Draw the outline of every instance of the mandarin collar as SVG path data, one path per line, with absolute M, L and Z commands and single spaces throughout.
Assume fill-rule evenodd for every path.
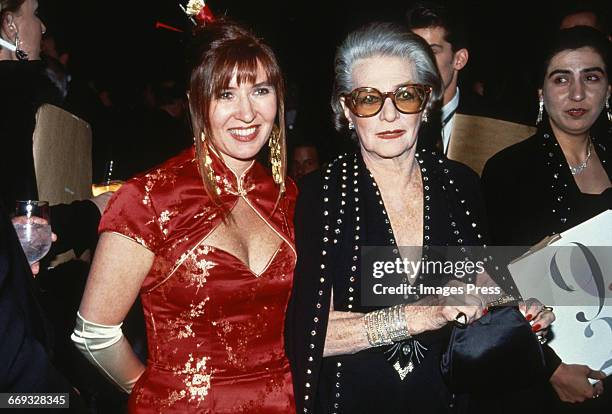
M 249 166 L 239 175 L 229 168 L 221 158 L 221 157 L 215 150 L 210 150 L 209 155 L 212 161 L 212 167 L 216 184 L 220 192 L 219 196 L 246 196 L 256 188 L 257 184 L 261 183 L 266 178 L 265 169 L 261 165 L 254 160 L 252 160 Z

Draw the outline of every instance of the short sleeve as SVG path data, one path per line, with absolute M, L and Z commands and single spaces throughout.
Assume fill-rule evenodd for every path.
M 162 235 L 151 195 L 146 189 L 145 184 L 141 178 L 134 178 L 125 183 L 120 189 L 111 199 L 101 219 L 98 230 L 100 234 L 104 232 L 114 232 L 124 236 L 133 240 L 154 253 L 155 253 L 162 240 Z

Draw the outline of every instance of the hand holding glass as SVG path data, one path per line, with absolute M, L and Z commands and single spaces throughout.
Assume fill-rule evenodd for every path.
M 26 201 L 17 201 L 15 213 L 12 222 L 29 263 L 32 264 L 43 258 L 48 252 L 52 243 L 52 234 L 50 220 L 49 206 L 47 202 L 41 201 L 28 200 Z

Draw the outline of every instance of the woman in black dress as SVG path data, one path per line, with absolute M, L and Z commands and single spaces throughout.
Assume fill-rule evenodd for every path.
M 482 178 L 492 244 L 501 245 L 530 246 L 550 235 L 562 232 L 612 207 L 612 146 L 610 124 L 612 117 L 608 104 L 610 96 L 609 73 L 610 45 L 606 38 L 597 31 L 587 27 L 577 27 L 561 31 L 551 44 L 541 70 L 540 108 L 538 131 L 535 135 L 498 153 L 487 162 Z M 581 365 L 565 365 L 557 357 L 550 381 L 560 401 L 579 402 L 599 396 L 603 391 L 603 385 L 600 381 L 594 388 L 587 378 L 602 379 L 603 374 Z M 593 412 L 601 412 L 602 399 L 577 406 L 578 412 L 584 412 L 593 405 Z
M 449 324 L 462 312 L 470 322 L 482 316 L 485 298 L 467 297 L 465 301 L 452 303 L 441 297 L 422 297 L 417 291 L 403 296 L 403 304 L 391 307 L 377 306 L 363 298 L 366 265 L 362 263 L 362 251 L 369 246 L 386 246 L 399 258 L 397 246 L 415 246 L 424 259 L 433 254 L 431 246 L 481 246 L 485 236 L 481 228 L 483 212 L 477 175 L 465 166 L 435 153 L 416 149 L 419 127 L 441 95 L 440 79 L 429 47 L 421 38 L 394 25 L 377 23 L 351 33 L 338 50 L 335 62 L 335 85 L 332 101 L 337 130 L 349 129 L 359 143 L 355 153 L 340 156 L 318 172 L 306 176 L 301 183 L 295 218 L 298 259 L 286 326 L 287 350 L 292 366 L 298 413 L 445 413 L 453 411 L 456 401 L 441 379 L 439 359 L 448 340 Z M 494 286 L 494 282 L 485 275 L 463 281 Z M 439 286 L 456 283 L 451 277 L 436 276 L 434 283 Z M 552 318 L 550 312 L 541 312 L 539 317 L 546 326 Z M 376 326 L 382 319 L 382 333 Z

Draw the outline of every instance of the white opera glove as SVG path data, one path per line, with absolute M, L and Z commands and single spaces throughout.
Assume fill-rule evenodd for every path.
M 92 363 L 106 376 L 125 392 L 130 393 L 134 385 L 144 371 L 144 366 L 136 356 L 121 330 L 122 324 L 116 325 L 102 325 L 85 320 L 79 312 L 77 312 L 76 325 L 71 338 L 75 345 L 88 360 Z

